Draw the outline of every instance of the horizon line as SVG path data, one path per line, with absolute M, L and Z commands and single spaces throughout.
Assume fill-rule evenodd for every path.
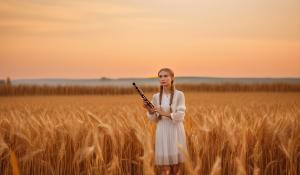
M 73 78 L 55 77 L 35 78 L 18 78 L 14 79 L 8 76 L 8 77 L 4 78 L 0 78 L 0 80 L 5 80 L 8 78 L 10 78 L 11 81 L 24 80 L 86 80 L 105 79 L 115 80 L 126 79 L 154 79 L 159 77 L 146 77 L 148 76 L 142 77 L 114 77 L 116 78 L 104 76 L 96 78 L 95 77 L 91 78 L 81 78 L 83 77 L 77 78 Z M 259 79 L 299 79 L 300 77 L 300 76 L 296 77 L 288 76 L 263 76 L 259 77 L 255 76 L 251 77 L 252 76 L 240 76 L 242 77 L 236 76 L 175 76 L 175 80 L 177 78 L 222 78 L 226 79 L 235 78 L 254 79 L 252 78 Z

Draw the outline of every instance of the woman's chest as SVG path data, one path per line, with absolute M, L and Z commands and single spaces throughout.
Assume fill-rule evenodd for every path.
M 176 104 L 176 97 L 174 94 L 172 100 L 170 95 L 162 95 L 161 104 L 161 106 L 162 110 L 167 111 L 171 110 L 170 109 L 170 103 L 172 107 L 173 110 L 175 108 Z

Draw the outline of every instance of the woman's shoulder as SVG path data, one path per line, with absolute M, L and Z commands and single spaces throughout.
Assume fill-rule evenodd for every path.
M 154 98 L 158 97 L 160 93 L 158 92 L 153 94 L 153 98 Z
M 177 93 L 179 95 L 183 95 L 184 97 L 184 92 L 180 90 L 175 89 L 175 93 Z

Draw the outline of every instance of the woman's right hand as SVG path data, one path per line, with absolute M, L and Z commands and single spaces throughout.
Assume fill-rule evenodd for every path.
M 156 112 L 157 112 L 156 106 L 155 108 L 151 108 L 147 103 L 145 100 L 144 103 L 143 107 L 147 109 L 151 115 L 152 114 Z

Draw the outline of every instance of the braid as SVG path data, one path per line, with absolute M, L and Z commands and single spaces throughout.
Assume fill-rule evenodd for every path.
M 163 86 L 161 84 L 160 89 L 160 93 L 159 104 L 161 107 L 162 96 L 163 90 Z
M 174 91 L 175 87 L 174 86 L 174 80 L 172 80 L 171 83 L 171 95 L 169 104 L 170 108 L 170 113 L 172 113 L 172 109 L 171 106 L 173 101 Z

